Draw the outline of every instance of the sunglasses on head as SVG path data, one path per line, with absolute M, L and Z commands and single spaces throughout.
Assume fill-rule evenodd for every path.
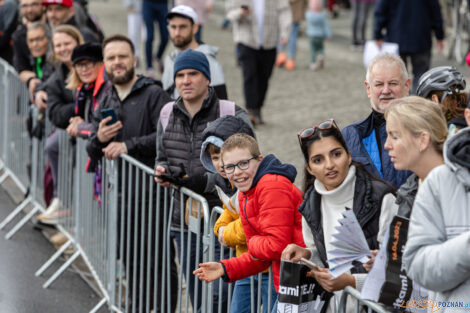
M 333 118 L 328 120 L 324 121 L 312 127 L 306 128 L 300 131 L 297 136 L 298 136 L 299 144 L 303 145 L 302 144 L 302 140 L 305 140 L 315 135 L 315 134 L 319 129 L 321 131 L 330 129 L 335 128 L 339 130 L 339 128 Z

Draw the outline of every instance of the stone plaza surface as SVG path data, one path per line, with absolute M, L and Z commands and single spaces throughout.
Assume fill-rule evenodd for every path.
M 296 134 L 300 130 L 331 118 L 335 119 L 340 128 L 366 117 L 370 112 L 370 103 L 366 93 L 364 82 L 366 71 L 362 62 L 362 52 L 349 50 L 350 36 L 350 26 L 349 11 L 342 10 L 338 19 L 329 19 L 334 37 L 326 42 L 325 47 L 326 60 L 324 69 L 316 72 L 309 70 L 309 43 L 304 31 L 299 39 L 297 57 L 297 69 L 292 71 L 276 68 L 271 78 L 267 97 L 262 111 L 266 124 L 258 127 L 256 131 L 262 154 L 274 153 L 281 161 L 294 164 L 298 171 L 296 183 L 299 187 L 302 183 L 304 162 L 300 151 Z M 217 56 L 218 61 L 222 64 L 226 77 L 229 99 L 244 107 L 241 71 L 235 59 L 235 47 L 230 29 L 221 30 L 220 25 L 224 15 L 224 1 L 216 1 L 208 22 L 203 28 L 203 41 L 210 45 L 218 46 L 220 50 Z M 126 10 L 120 0 L 95 1 L 90 2 L 90 11 L 97 15 L 107 36 L 116 33 L 126 34 Z M 432 66 L 457 64 L 453 61 L 447 60 L 443 55 L 433 51 Z M 158 43 L 158 25 L 155 24 L 156 38 L 154 42 L 154 54 Z M 470 70 L 463 66 L 457 66 L 468 77 Z M 165 53 L 171 52 L 174 48 L 170 41 Z M 372 13 L 369 20 L 369 28 L 372 24 Z M 305 23 L 301 25 L 301 30 L 305 30 Z M 143 61 L 143 45 L 141 61 Z M 368 34 L 373 32 L 369 29 Z

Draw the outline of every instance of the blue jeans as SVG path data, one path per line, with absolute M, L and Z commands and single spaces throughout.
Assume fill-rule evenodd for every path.
M 240 313 L 251 313 L 251 279 L 252 278 L 248 277 L 237 281 L 236 280 L 232 299 L 231 307 L 230 311 Z M 268 273 L 264 273 L 266 274 L 262 274 L 262 288 L 261 295 L 263 307 L 262 313 L 270 313 L 272 308 L 277 300 L 277 294 L 274 287 L 272 281 L 270 282 Z M 258 290 L 258 275 L 254 275 L 254 295 L 255 303 L 253 304 L 255 308 L 257 304 Z M 271 283 L 272 292 L 271 301 L 271 307 L 268 311 L 268 299 L 269 283 Z
M 289 59 L 293 59 L 294 60 L 296 56 L 297 45 L 297 41 L 298 37 L 300 23 L 293 23 L 291 29 L 291 31 L 289 35 L 287 46 L 281 46 L 279 43 L 278 50 L 279 51 L 285 51 L 287 48 L 287 55 Z
M 277 298 L 273 306 L 271 313 L 277 313 L 278 300 Z
M 180 232 L 172 231 L 171 234 L 176 240 L 178 257 L 182 268 L 190 298 L 193 306 L 193 312 L 201 312 L 202 290 L 202 283 L 191 273 L 199 266 L 196 264 L 197 242 L 197 237 L 193 232 L 191 235 L 189 269 L 189 277 L 186 276 L 186 268 L 188 263 L 187 258 L 187 239 L 188 241 L 187 232 L 182 239 Z M 214 299 L 213 304 L 213 312 L 218 312 L 218 299 L 222 299 L 222 313 L 226 312 L 228 297 L 228 284 L 223 282 L 222 289 L 222 296 L 219 296 L 219 281 L 218 279 L 213 282 L 214 293 L 213 294 Z M 215 247 L 215 261 L 219 261 L 220 255 L 220 245 L 215 237 L 216 242 Z M 201 237 L 198 263 L 202 263 L 203 259 L 203 248 L 202 235 Z M 194 309 L 196 300 L 195 295 L 195 284 L 198 284 L 197 308 Z M 223 257 L 225 259 L 229 259 L 229 250 L 227 248 Z M 181 255 L 182 251 L 184 255 Z
M 159 25 L 160 37 L 160 42 L 156 56 L 159 60 L 161 59 L 169 39 L 166 16 L 168 13 L 168 4 L 149 1 L 144 0 L 142 5 L 142 9 L 143 19 L 146 26 L 147 34 L 146 42 L 145 47 L 146 59 L 146 63 L 147 69 L 152 68 L 152 48 L 154 37 L 154 22 L 157 21 Z

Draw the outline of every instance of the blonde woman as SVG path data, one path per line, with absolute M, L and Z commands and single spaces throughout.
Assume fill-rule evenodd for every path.
M 75 99 L 72 91 L 66 88 L 66 79 L 72 67 L 71 57 L 74 48 L 79 45 L 84 43 L 83 38 L 78 29 L 70 25 L 60 25 L 55 28 L 52 34 L 52 38 L 53 54 L 57 63 L 55 71 L 44 84 L 43 89 L 37 93 L 35 97 L 36 105 L 40 108 L 48 108 L 48 118 L 57 129 L 46 139 L 45 151 L 51 167 L 53 179 L 53 198 L 48 207 L 45 213 L 39 215 L 38 218 L 41 222 L 53 225 L 57 223 L 58 217 L 58 210 L 60 206 L 60 201 L 57 196 L 58 160 L 59 133 L 69 125 L 70 118 L 74 116 L 75 106 Z
M 410 96 L 393 101 L 385 113 L 387 135 L 387 139 L 384 146 L 387 151 L 396 170 L 409 170 L 414 173 L 407 180 L 399 189 L 397 193 L 397 202 L 399 206 L 398 214 L 409 218 L 420 181 L 423 181 L 431 170 L 438 166 L 443 164 L 443 145 L 447 135 L 447 128 L 445 119 L 439 104 L 433 102 L 417 96 Z
M 66 131 L 71 135 L 77 137 L 88 138 L 91 133 L 92 128 L 91 120 L 94 110 L 98 107 L 99 101 L 99 97 L 103 92 L 105 84 L 103 58 L 101 45 L 92 43 L 86 43 L 77 47 L 73 50 L 72 59 L 73 66 L 67 81 L 68 83 L 67 88 L 71 90 L 76 90 L 75 116 L 71 117 Z

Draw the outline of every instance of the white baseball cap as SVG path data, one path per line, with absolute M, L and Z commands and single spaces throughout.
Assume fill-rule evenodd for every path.
M 167 20 L 170 20 L 172 17 L 177 16 L 181 16 L 186 17 L 192 20 L 194 24 L 198 24 L 198 16 L 194 9 L 189 6 L 185 5 L 178 5 L 173 8 L 166 16 Z

